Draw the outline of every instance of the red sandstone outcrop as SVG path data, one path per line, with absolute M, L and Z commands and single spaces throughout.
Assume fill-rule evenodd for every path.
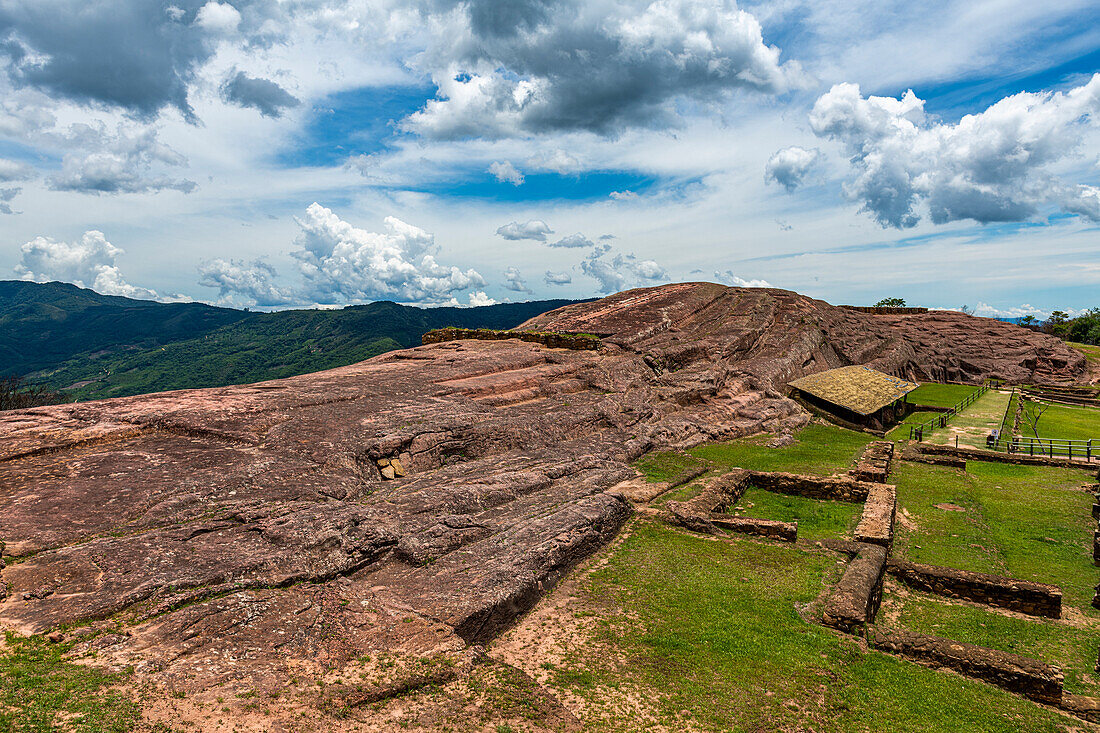
M 797 428 L 809 417 L 781 392 L 787 381 L 810 372 L 858 362 L 910 378 L 1068 380 L 1085 372 L 1084 358 L 1055 339 L 996 321 L 943 313 L 887 317 L 844 310 L 789 292 L 696 283 L 633 291 L 548 313 L 521 327 L 594 333 L 604 337 L 597 351 L 563 350 L 517 340 L 447 342 L 391 353 L 349 367 L 253 385 L 177 392 L 0 413 L 0 528 L 8 596 L 0 599 L 0 625 L 38 633 L 62 624 L 119 616 L 136 624 L 98 647 L 105 656 L 171 676 L 186 671 L 197 686 L 230 675 L 280 676 L 295 665 L 337 667 L 370 649 L 453 650 L 492 637 L 569 568 L 615 534 L 632 509 L 609 488 L 634 475 L 627 463 L 653 448 L 674 448 L 761 431 Z M 404 476 L 382 476 L 396 458 Z

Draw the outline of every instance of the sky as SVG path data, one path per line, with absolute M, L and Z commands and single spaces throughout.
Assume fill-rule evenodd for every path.
M 341 305 L 381 300 L 423 305 L 475 305 L 536 299 L 595 297 L 633 287 L 698 280 L 795 290 L 834 303 L 869 304 L 887 296 L 930 307 L 974 309 L 979 315 L 1015 316 L 1100 307 L 1100 6 L 1093 0 L 929 0 L 785 0 L 737 3 L 720 0 L 422 0 L 417 2 L 297 0 L 0 0 L 0 278 L 70 282 L 108 294 L 266 309 Z

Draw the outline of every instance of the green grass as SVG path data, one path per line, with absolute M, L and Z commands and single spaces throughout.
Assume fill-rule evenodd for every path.
M 798 538 L 812 541 L 844 535 L 854 527 L 862 511 L 862 505 L 850 502 L 826 501 L 775 493 L 751 487 L 731 511 L 736 514 L 748 517 L 789 522 L 798 522 Z
M 1100 451 L 1100 409 L 1092 407 L 1075 407 L 1056 404 L 1043 404 L 1044 410 L 1038 421 L 1037 427 L 1038 437 L 1072 440 L 1085 440 L 1094 439 Z M 1026 418 L 1021 421 L 1019 433 L 1021 436 L 1034 437 Z M 1029 401 L 1025 406 L 1025 411 L 1035 410 L 1035 403 Z
M 1088 361 L 1093 362 L 1100 362 L 1100 346 L 1085 344 L 1074 342 L 1067 342 L 1068 345 L 1082 352 Z
M 853 463 L 854 458 L 873 437 L 867 434 L 828 425 L 810 424 L 794 435 L 798 442 L 793 445 L 781 448 L 769 448 L 764 444 L 774 436 L 769 435 L 755 436 L 724 443 L 709 444 L 692 449 L 690 454 L 726 469 L 736 467 L 765 471 L 785 471 L 819 475 L 826 475 L 847 470 Z
M 990 390 L 962 411 L 949 419 L 946 428 L 937 428 L 930 437 L 926 435 L 925 439 L 935 443 L 946 444 L 955 444 L 957 436 L 959 446 L 984 448 L 989 434 L 1000 427 L 1006 409 L 1010 400 L 1010 393 Z
M 914 404 L 950 408 L 978 389 L 977 385 L 961 385 L 930 383 L 925 383 L 907 395 L 907 400 Z
M 41 637 L 21 637 L 5 631 L 6 646 L 0 649 L 0 731 L 15 733 L 42 733 L 64 730 L 80 733 L 117 732 L 132 730 L 140 716 L 138 706 L 126 696 L 111 687 L 124 677 L 110 674 L 95 668 L 66 661 L 63 656 L 71 644 L 51 644 Z
M 1065 603 L 1075 606 L 1090 616 L 1097 615 L 1089 606 L 1097 576 L 1091 557 L 1093 521 L 1091 514 L 1092 495 L 1078 488 L 1089 480 L 1089 474 L 1076 470 L 970 461 L 966 473 L 949 468 L 898 462 L 891 479 L 897 486 L 899 510 L 908 511 L 908 520 L 899 524 L 895 542 L 895 554 L 913 561 L 1054 584 L 1063 589 Z M 966 511 L 949 511 L 934 506 L 947 503 L 961 507 Z
M 907 629 L 1022 655 L 1058 665 L 1063 670 L 1067 690 L 1074 693 L 1096 696 L 1100 689 L 1093 670 L 1100 641 L 1100 630 L 1094 626 L 1079 628 L 1062 621 L 1036 618 L 1010 617 L 982 607 L 948 602 L 921 594 L 905 601 L 898 623 Z
M 888 432 L 887 437 L 890 440 L 901 440 L 909 438 L 909 426 L 924 423 L 934 418 L 942 413 L 926 411 L 916 411 L 907 416 L 894 428 Z
M 635 462 L 634 466 L 642 471 L 648 481 L 653 482 L 670 482 L 678 477 L 688 470 L 706 465 L 706 462 L 692 455 L 677 452 L 667 451 L 647 454 Z
M 588 602 L 603 606 L 595 643 L 580 647 L 566 666 L 578 682 L 566 689 L 589 700 L 588 712 L 604 720 L 590 729 L 635 730 L 639 721 L 601 704 L 600 688 L 621 688 L 625 682 L 653 703 L 660 722 L 674 730 L 748 731 L 809 729 L 817 731 L 1056 731 L 1065 723 L 1063 717 L 991 686 L 927 669 L 900 659 L 862 650 L 852 640 L 800 619 L 795 607 L 814 599 L 835 576 L 834 559 L 786 545 L 771 545 L 737 537 L 725 543 L 703 540 L 645 520 L 635 520 L 632 531 L 612 553 L 608 562 L 585 581 Z

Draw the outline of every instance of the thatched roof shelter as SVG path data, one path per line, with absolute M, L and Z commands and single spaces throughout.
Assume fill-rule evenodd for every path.
M 790 382 L 790 386 L 798 390 L 866 417 L 893 403 L 918 387 L 918 383 L 911 382 L 859 365 L 853 365 L 816 373 Z

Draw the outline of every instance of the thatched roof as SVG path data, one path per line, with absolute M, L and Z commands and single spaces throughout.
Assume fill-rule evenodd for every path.
M 888 405 L 917 388 L 919 384 L 897 378 L 864 366 L 854 365 L 820 372 L 792 381 L 789 386 L 862 415 L 868 415 Z

